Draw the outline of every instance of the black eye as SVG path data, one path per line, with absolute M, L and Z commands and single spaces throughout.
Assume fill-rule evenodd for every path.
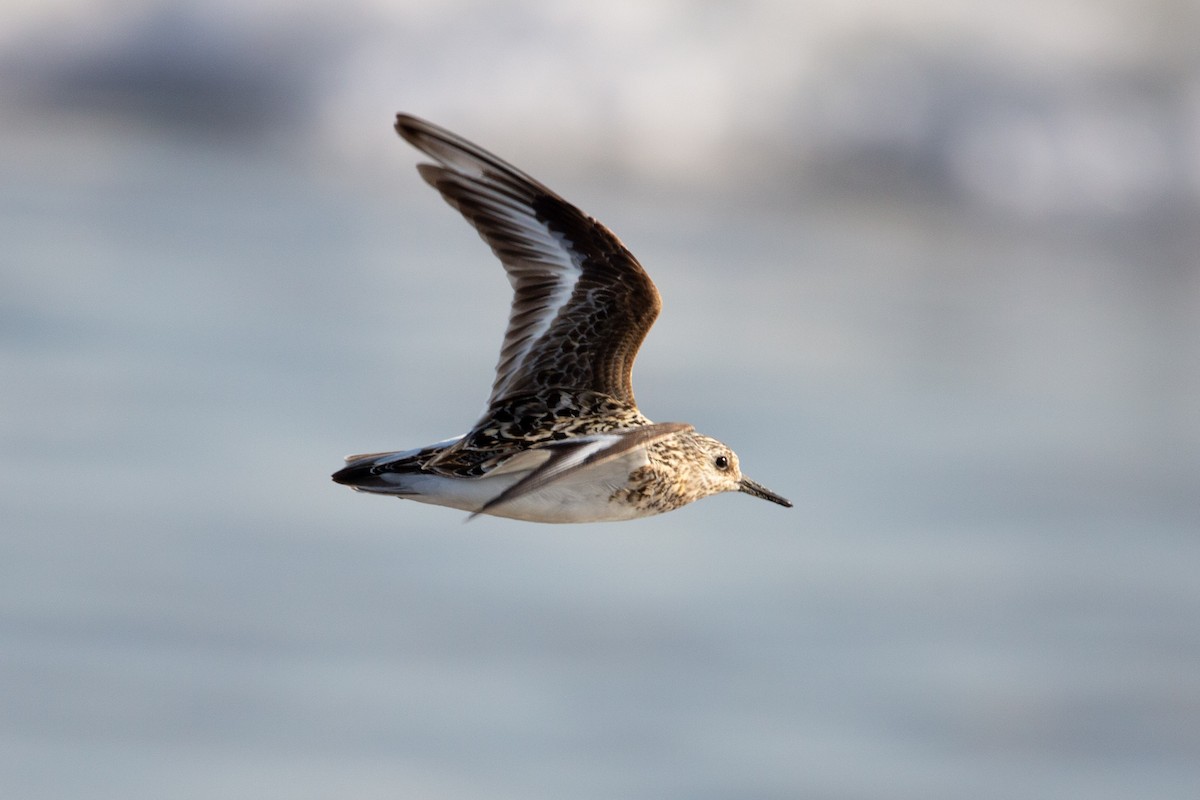
M 714 464 L 718 470 L 726 471 L 729 467 L 729 459 L 724 455 L 719 455 L 714 460 Z

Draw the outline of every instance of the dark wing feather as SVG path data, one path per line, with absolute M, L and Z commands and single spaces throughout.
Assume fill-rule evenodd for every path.
M 452 133 L 415 117 L 398 115 L 395 129 L 403 138 L 439 162 L 418 167 L 422 176 L 475 227 L 503 264 L 514 289 L 514 299 L 488 407 L 506 399 L 551 388 L 596 391 L 634 405 L 631 372 L 637 351 L 662 307 L 658 292 L 636 259 L 608 229 L 534 179 L 491 154 Z

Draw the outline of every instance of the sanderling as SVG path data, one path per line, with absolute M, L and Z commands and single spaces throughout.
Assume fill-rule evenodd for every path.
M 737 456 L 724 443 L 696 432 L 690 423 L 653 423 L 636 408 L 630 374 L 637 351 L 662 307 L 657 289 L 637 260 L 607 228 L 525 173 L 449 131 L 402 113 L 394 125 L 399 135 L 438 163 L 418 165 L 419 174 L 473 225 L 503 264 L 515 293 L 487 410 L 467 434 L 413 450 L 350 456 L 332 479 L 360 491 L 395 496 L 472 512 L 539 522 L 584 522 L 633 519 L 669 511 L 711 494 L 735 490 L 791 508 L 791 502 L 741 474 Z

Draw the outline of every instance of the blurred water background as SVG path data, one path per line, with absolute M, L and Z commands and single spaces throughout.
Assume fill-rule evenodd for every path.
M 0 20 L 0 795 L 13 798 L 975 798 L 1196 798 L 1200 784 L 1200 7 L 1176 0 L 693 2 L 188 2 L 6 2 Z M 510 297 L 501 269 L 475 235 L 414 173 L 417 154 L 390 131 L 399 109 L 432 118 L 514 161 L 614 228 L 650 270 L 666 301 L 635 372 L 640 404 L 654 420 L 686 420 L 737 448 L 748 474 L 796 502 L 791 512 L 740 495 L 713 498 L 662 518 L 610 525 L 543 527 L 353 494 L 327 480 L 344 453 L 414 446 L 462 432 L 485 399 Z

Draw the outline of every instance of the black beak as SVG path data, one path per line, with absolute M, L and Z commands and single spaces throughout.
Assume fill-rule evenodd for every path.
M 748 478 L 744 477 L 739 481 L 739 491 L 789 508 L 793 507 L 792 503 L 786 499 L 754 481 Z

